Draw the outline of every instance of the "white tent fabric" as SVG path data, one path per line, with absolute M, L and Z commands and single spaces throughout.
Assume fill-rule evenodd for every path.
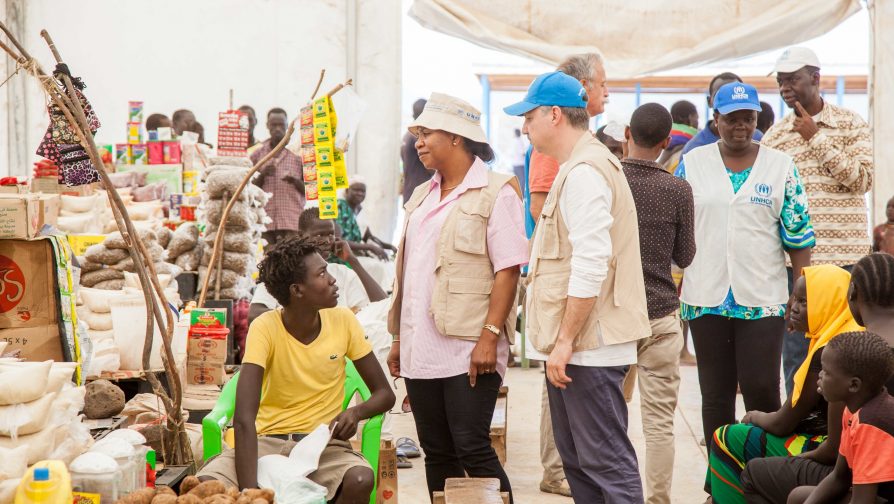
M 415 0 L 408 14 L 425 27 L 490 48 L 523 56 L 555 65 L 570 54 L 597 51 L 605 57 L 607 74 L 614 78 L 632 77 L 687 66 L 731 59 L 795 44 L 823 34 L 860 9 L 860 0 L 676 0 L 487 0 Z

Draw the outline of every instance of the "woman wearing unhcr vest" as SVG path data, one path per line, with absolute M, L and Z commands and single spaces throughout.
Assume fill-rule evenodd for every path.
M 686 179 L 692 187 L 695 205 L 695 234 L 697 250 L 694 260 L 684 272 L 681 313 L 683 320 L 689 320 L 698 359 L 698 373 L 702 399 L 702 417 L 706 443 L 711 443 L 716 428 L 734 422 L 737 383 L 742 392 L 746 410 L 775 411 L 780 408 L 780 370 L 784 317 L 788 298 L 785 253 L 789 255 L 796 275 L 800 275 L 803 267 L 810 265 L 810 256 L 815 240 L 808 214 L 807 199 L 797 170 L 790 155 L 751 141 L 760 107 L 756 89 L 751 85 L 735 82 L 721 86 L 714 98 L 714 120 L 722 139 L 716 143 L 694 149 L 685 155 L 675 174 Z
M 423 166 L 436 172 L 432 179 L 417 187 L 407 203 L 403 237 L 396 260 L 397 273 L 388 328 L 395 338 L 387 361 L 393 377 L 404 377 L 425 459 L 428 493 L 443 490 L 446 478 L 471 476 L 499 478 L 502 491 L 511 492 L 510 483 L 490 443 L 489 428 L 515 330 L 517 285 L 521 266 L 527 262 L 528 255 L 519 185 L 515 177 L 489 171 L 486 164 L 495 158 L 480 124 L 480 112 L 464 101 L 434 92 L 422 113 L 408 129 L 417 139 L 415 146 Z

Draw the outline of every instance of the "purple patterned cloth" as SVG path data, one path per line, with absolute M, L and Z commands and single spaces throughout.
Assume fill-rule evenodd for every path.
M 55 103 L 49 102 L 48 107 L 50 123 L 43 139 L 37 150 L 37 154 L 52 161 L 60 167 L 60 182 L 69 187 L 83 185 L 99 181 L 99 174 L 91 162 L 87 153 L 80 144 L 80 141 L 60 108 Z M 83 106 L 86 118 L 93 134 L 99 129 L 100 123 L 92 107 L 84 95 L 77 88 L 75 92 Z

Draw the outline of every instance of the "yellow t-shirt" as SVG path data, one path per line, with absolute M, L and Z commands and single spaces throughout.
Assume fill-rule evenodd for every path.
M 288 333 L 282 322 L 281 308 L 261 314 L 250 326 L 243 363 L 255 364 L 264 368 L 260 405 L 256 423 L 257 434 L 308 433 L 321 424 L 327 424 L 341 412 L 344 397 L 345 359 L 358 360 L 373 351 L 366 340 L 363 329 L 351 310 L 339 307 L 320 311 L 321 329 L 319 336 L 309 345 L 304 345 Z

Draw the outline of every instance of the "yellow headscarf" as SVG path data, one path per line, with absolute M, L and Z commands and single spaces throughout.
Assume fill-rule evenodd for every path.
M 832 265 L 821 265 L 803 268 L 806 283 L 807 295 L 808 330 L 804 337 L 810 339 L 807 356 L 795 375 L 792 399 L 792 406 L 796 404 L 804 387 L 811 361 L 816 352 L 836 336 L 846 332 L 864 330 L 855 321 L 848 307 L 847 296 L 851 276 L 845 269 Z

